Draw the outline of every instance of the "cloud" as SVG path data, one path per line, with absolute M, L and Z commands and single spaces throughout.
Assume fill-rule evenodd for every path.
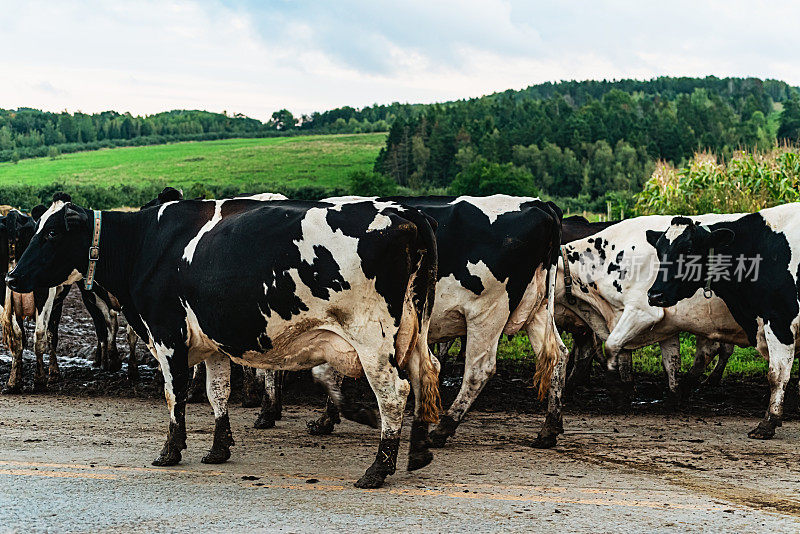
M 662 75 L 724 75 L 774 77 L 800 86 L 800 69 L 795 55 L 800 39 L 793 25 L 800 19 L 800 8 L 791 3 L 674 1 L 669 4 L 625 1 L 532 2 L 520 0 L 410 0 L 406 2 L 339 0 L 335 2 L 230 0 L 147 0 L 119 3 L 91 0 L 84 2 L 0 1 L 4 22 L 0 35 L 0 49 L 15 51 L 1 57 L 0 107 L 33 107 L 93 111 L 114 109 L 146 114 L 180 107 L 244 113 L 263 119 L 284 106 L 298 113 L 346 105 L 358 106 L 395 101 L 428 102 L 468 97 L 560 79 L 647 77 Z

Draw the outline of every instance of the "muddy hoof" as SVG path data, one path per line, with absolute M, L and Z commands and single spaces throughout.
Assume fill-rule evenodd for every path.
M 160 455 L 152 462 L 152 465 L 157 466 L 171 466 L 176 465 L 180 462 L 182 457 L 180 451 L 169 450 L 171 451 L 162 451 Z
M 343 413 L 343 416 L 347 419 L 357 423 L 365 425 L 375 429 L 379 428 L 379 420 L 377 412 L 374 410 L 366 408 L 361 408 L 349 413 Z
M 322 419 L 307 422 L 307 430 L 310 435 L 330 435 L 333 431 L 335 426 L 333 422 L 329 419 L 325 418 L 320 418 Z
M 275 427 L 275 419 L 266 418 L 262 416 L 259 416 L 254 423 L 253 427 L 259 429 L 267 429 Z
M 433 454 L 428 450 L 421 451 L 413 452 L 409 454 L 408 462 L 407 471 L 412 471 L 420 469 L 425 467 L 430 464 L 433 459 Z
M 557 443 L 557 434 L 551 434 L 543 435 L 540 433 L 535 440 L 530 443 L 530 446 L 534 448 L 545 449 L 553 448 Z
M 756 439 L 765 440 L 771 439 L 775 434 L 775 429 L 760 424 L 756 428 L 752 430 L 748 433 L 748 437 L 752 439 Z
M 48 383 L 46 379 L 42 379 L 38 380 L 35 380 L 34 383 L 33 392 L 36 393 L 40 393 L 47 392 L 48 388 Z
M 365 489 L 371 489 L 380 488 L 383 484 L 387 475 L 376 472 L 370 470 L 366 470 L 368 471 L 357 481 L 354 484 L 355 487 Z
M 440 416 L 439 424 L 429 433 L 430 447 L 437 448 L 441 448 L 445 446 L 447 440 L 454 435 L 458 424 L 451 416 L 445 414 Z
M 220 464 L 226 462 L 230 458 L 231 454 L 228 448 L 222 449 L 211 449 L 208 454 L 204 456 L 201 460 L 202 463 L 207 464 Z

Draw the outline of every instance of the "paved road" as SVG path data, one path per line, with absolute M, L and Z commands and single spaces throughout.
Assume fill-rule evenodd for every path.
M 313 414 L 308 408 L 290 408 L 276 430 L 261 431 L 250 428 L 256 410 L 233 407 L 232 424 L 237 443 L 230 463 L 209 467 L 198 462 L 211 442 L 212 416 L 207 405 L 189 405 L 187 420 L 189 435 L 183 463 L 176 468 L 156 468 L 148 465 L 161 446 L 167 416 L 162 402 L 128 399 L 37 396 L 0 397 L 0 531 L 38 532 L 169 531 L 326 531 L 347 529 L 353 531 L 533 531 L 558 528 L 563 532 L 683 531 L 688 530 L 797 532 L 800 528 L 800 480 L 797 453 L 800 423 L 791 421 L 779 430 L 779 437 L 767 443 L 748 440 L 744 433 L 757 421 L 726 418 L 616 416 L 610 417 L 569 416 L 567 434 L 556 449 L 542 452 L 524 444 L 535 435 L 541 418 L 493 413 L 474 413 L 449 448 L 438 453 L 432 465 L 416 473 L 398 472 L 383 489 L 364 491 L 351 486 L 371 461 L 378 441 L 375 432 L 347 422 L 332 437 L 318 438 L 304 434 L 305 421 Z M 405 465 L 404 450 L 398 463 Z

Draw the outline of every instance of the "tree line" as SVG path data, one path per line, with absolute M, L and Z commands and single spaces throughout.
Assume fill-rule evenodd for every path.
M 488 194 L 496 192 L 542 194 L 555 198 L 578 199 L 582 207 L 603 208 L 608 196 L 633 196 L 651 175 L 658 160 L 680 165 L 700 149 L 710 151 L 727 160 L 740 148 L 767 149 L 780 140 L 796 141 L 800 132 L 800 106 L 797 89 L 778 81 L 752 78 L 659 78 L 648 81 L 623 80 L 616 82 L 565 82 L 561 84 L 544 84 L 519 91 L 508 91 L 480 98 L 427 106 L 414 116 L 395 120 L 375 165 L 375 172 L 388 176 L 402 186 L 415 189 L 446 188 L 455 193 Z

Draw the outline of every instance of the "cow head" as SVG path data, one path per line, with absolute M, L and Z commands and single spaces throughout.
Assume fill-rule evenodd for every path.
M 11 210 L 7 215 L 0 220 L 0 242 L 2 242 L 1 250 L 8 263 L 8 269 L 12 269 L 29 244 L 34 234 L 35 224 L 34 220 L 30 217 L 16 210 Z
M 705 276 L 691 277 L 683 276 L 680 271 L 685 268 L 686 263 L 691 259 L 700 264 L 702 269 L 706 268 L 710 249 L 727 245 L 733 241 L 734 233 L 730 229 L 724 228 L 713 230 L 686 217 L 674 217 L 667 231 L 661 232 L 650 230 L 646 232 L 648 242 L 656 249 L 660 264 L 658 276 L 648 292 L 648 300 L 651 306 L 668 307 L 677 304 L 680 300 L 692 297 L 705 283 Z
M 81 271 L 86 269 L 91 241 L 91 212 L 74 204 L 58 200 L 43 214 L 35 227 L 35 231 L 25 252 L 19 259 L 17 266 L 6 276 L 6 282 L 11 289 L 18 292 L 30 292 L 35 288 L 52 287 L 72 283 L 82 278 Z

